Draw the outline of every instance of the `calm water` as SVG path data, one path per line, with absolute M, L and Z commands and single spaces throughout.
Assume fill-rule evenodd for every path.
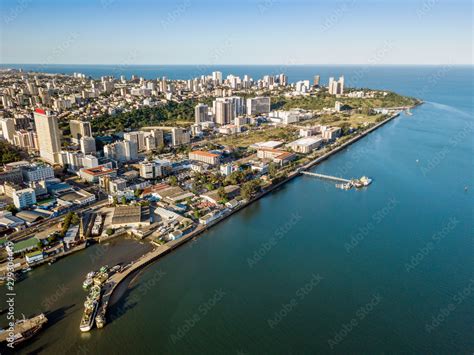
M 33 273 L 32 277 L 17 285 L 17 307 L 27 314 L 41 310 L 46 299 L 56 319 L 40 336 L 23 348 L 21 352 L 126 354 L 135 353 L 219 353 L 224 354 L 283 353 L 472 353 L 474 346 L 473 202 L 473 67 L 389 67 L 370 69 L 351 67 L 297 67 L 286 70 L 292 79 L 309 78 L 315 73 L 357 75 L 361 86 L 390 88 L 403 94 L 422 97 L 427 103 L 413 111 L 413 116 L 403 115 L 319 166 L 315 170 L 347 177 L 372 176 L 375 182 L 367 189 L 360 191 L 338 191 L 333 185 L 308 177 L 300 177 L 214 228 L 202 237 L 153 264 L 131 283 L 131 288 L 111 309 L 112 322 L 104 328 L 82 336 L 78 329 L 83 295 L 81 288 L 82 275 L 91 269 L 90 257 L 98 250 L 93 248 Z M 250 67 L 247 71 L 263 74 L 269 69 Z M 63 282 L 69 287 L 62 295 L 58 290 Z M 55 302 L 50 300 L 56 291 L 61 295 Z M 164 68 L 162 74 L 172 77 Z M 101 66 L 95 73 L 103 74 Z

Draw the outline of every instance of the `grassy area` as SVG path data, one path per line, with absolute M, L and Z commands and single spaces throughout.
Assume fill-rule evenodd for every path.
M 313 125 L 318 124 L 334 126 L 341 127 L 358 127 L 363 125 L 367 123 L 375 123 L 380 121 L 385 116 L 382 114 L 378 114 L 370 115 L 362 113 L 357 113 L 352 115 L 346 114 L 336 113 L 338 114 L 326 114 L 314 119 L 302 122 L 302 124 L 307 125 Z
M 214 142 L 219 144 L 232 146 L 239 147 L 237 146 L 246 147 L 258 142 L 271 140 L 290 141 L 296 139 L 298 134 L 298 130 L 293 127 L 290 126 L 286 127 L 269 127 L 256 130 L 250 130 L 246 132 L 235 135 L 218 138 Z
M 281 109 L 285 110 L 293 108 L 299 108 L 309 110 L 320 110 L 324 108 L 333 108 L 336 101 L 340 101 L 342 104 L 351 106 L 353 108 L 358 108 L 365 109 L 383 107 L 389 108 L 390 107 L 411 106 L 417 103 L 417 99 L 399 95 L 395 93 L 389 92 L 386 96 L 380 95 L 374 98 L 356 98 L 340 97 L 336 98 L 334 95 L 330 95 L 326 93 L 320 93 L 313 96 L 295 97 L 288 98 L 286 97 L 279 97 L 272 99 L 272 109 Z

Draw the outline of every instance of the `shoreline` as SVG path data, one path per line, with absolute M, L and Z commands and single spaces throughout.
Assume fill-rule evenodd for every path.
M 312 160 L 306 164 L 289 173 L 288 177 L 276 184 L 263 191 L 250 200 L 234 209 L 205 226 L 199 225 L 189 233 L 176 240 L 168 242 L 168 243 L 159 247 L 144 255 L 132 263 L 127 269 L 120 273 L 115 274 L 109 279 L 113 284 L 107 289 L 107 293 L 102 298 L 101 305 L 105 310 L 106 320 L 109 302 L 112 298 L 114 292 L 125 279 L 136 271 L 147 266 L 182 245 L 198 237 L 204 232 L 258 200 L 277 189 L 288 182 L 301 175 L 301 171 L 311 168 L 366 136 L 399 116 L 403 110 L 399 110 L 382 121 L 364 131 L 323 155 Z M 423 100 L 412 106 L 407 108 L 413 109 L 423 104 Z M 119 302 L 120 297 L 115 301 Z

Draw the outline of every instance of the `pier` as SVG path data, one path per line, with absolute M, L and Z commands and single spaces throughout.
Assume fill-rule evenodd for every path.
M 329 180 L 342 183 L 349 183 L 352 181 L 350 180 L 338 177 L 327 175 L 311 172 L 305 171 L 301 171 L 301 175 L 302 174 L 315 177 L 322 179 Z

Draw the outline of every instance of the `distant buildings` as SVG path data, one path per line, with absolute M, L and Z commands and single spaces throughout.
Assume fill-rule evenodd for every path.
M 83 180 L 94 183 L 98 182 L 100 177 L 105 175 L 109 176 L 114 177 L 117 175 L 116 170 L 110 168 L 104 165 L 101 165 L 90 169 L 84 168 L 80 169 L 79 174 Z
M 328 87 L 329 94 L 336 95 L 342 95 L 344 92 L 344 76 L 341 76 L 337 81 L 332 77 L 329 78 L 329 82 Z
M 314 78 L 314 80 L 313 84 L 315 87 L 319 87 L 320 83 L 320 75 L 315 75 Z
M 43 109 L 36 109 L 34 113 L 34 118 L 38 139 L 40 153 L 40 157 L 50 164 L 60 164 L 58 153 L 61 151 L 60 133 L 56 116 L 48 114 Z

